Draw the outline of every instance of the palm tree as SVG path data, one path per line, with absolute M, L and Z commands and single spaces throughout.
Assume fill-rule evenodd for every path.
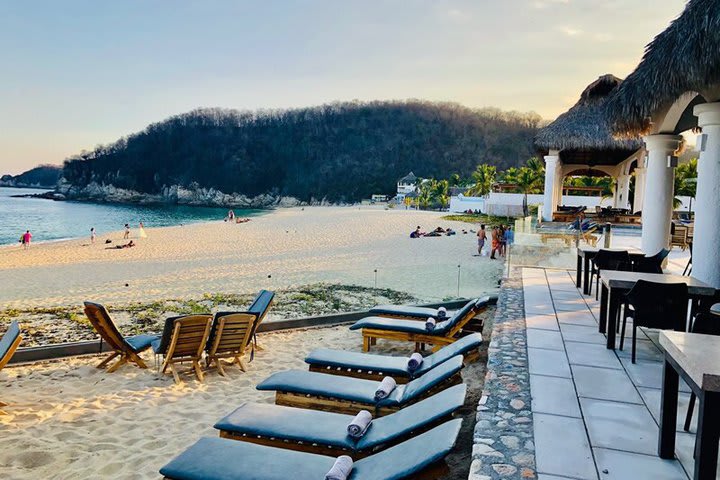
M 432 183 L 435 181 L 431 179 L 425 180 L 420 180 L 419 178 L 417 185 L 418 186 L 417 191 L 418 196 L 417 199 L 419 207 L 423 209 L 427 209 L 429 207 L 433 197 L 432 190 Z
M 485 164 L 480 164 L 472 174 L 472 177 L 475 183 L 468 191 L 469 194 L 475 196 L 487 196 L 490 192 L 495 181 L 497 173 L 496 167 Z
M 517 180 L 518 169 L 515 167 L 511 167 L 506 170 L 500 174 L 499 178 L 502 183 L 511 184 L 516 184 Z
M 682 203 L 678 196 L 686 196 L 690 197 L 689 211 L 691 212 L 692 200 L 696 195 L 697 163 L 697 158 L 692 158 L 686 164 L 681 164 L 675 169 L 674 192 L 673 207 L 676 209 L 680 207 Z
M 526 166 L 531 169 L 538 173 L 540 176 L 544 175 L 545 169 L 543 161 L 538 157 L 532 157 L 527 161 Z
M 517 170 L 515 181 L 519 191 L 523 194 L 523 215 L 527 217 L 529 215 L 528 206 L 528 194 L 537 193 L 540 191 L 543 179 L 541 174 L 535 169 L 525 166 Z
M 442 208 L 446 208 L 449 202 L 449 184 L 448 180 L 433 180 L 429 183 L 431 183 L 432 198 L 439 203 Z

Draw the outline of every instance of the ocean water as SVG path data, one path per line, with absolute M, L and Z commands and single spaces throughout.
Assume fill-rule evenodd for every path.
M 18 195 L 44 192 L 44 190 L 24 189 L 0 187 L 0 245 L 16 244 L 22 233 L 29 229 L 33 235 L 33 241 L 49 241 L 72 238 L 89 237 L 90 228 L 95 227 L 98 237 L 106 232 L 122 230 L 125 223 L 130 224 L 131 228 L 137 228 L 139 221 L 147 228 L 176 225 L 223 219 L 227 213 L 227 208 L 201 207 L 193 207 L 173 205 L 148 206 L 144 205 L 88 203 L 65 201 L 56 201 L 33 198 L 13 198 L 12 195 Z M 260 215 L 264 211 L 235 209 L 237 216 L 246 217 Z

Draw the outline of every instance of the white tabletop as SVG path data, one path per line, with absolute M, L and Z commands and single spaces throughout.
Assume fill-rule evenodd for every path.
M 686 372 L 693 382 L 705 391 L 720 392 L 720 336 L 715 336 L 664 330 L 660 334 L 660 343 L 670 357 L 675 360 L 682 370 Z
M 712 314 L 719 315 L 720 317 L 720 303 L 716 303 L 718 304 L 714 304 L 710 309 L 710 311 Z

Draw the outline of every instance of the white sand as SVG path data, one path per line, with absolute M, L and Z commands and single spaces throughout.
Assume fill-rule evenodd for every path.
M 187 375 L 183 384 L 175 385 L 170 376 L 126 365 L 112 375 L 94 368 L 100 357 L 86 357 L 7 368 L 0 372 L 0 390 L 3 400 L 12 405 L 5 408 L 9 415 L 0 417 L 0 436 L 3 446 L 0 450 L 0 476 L 5 480 L 39 478 L 67 479 L 102 478 L 122 479 L 159 478 L 158 469 L 202 436 L 218 436 L 211 425 L 245 401 L 273 402 L 273 393 L 255 391 L 254 386 L 274 371 L 292 368 L 307 368 L 302 359 L 312 349 L 325 346 L 359 351 L 362 337 L 342 326 L 259 335 L 265 350 L 258 352 L 246 374 L 233 367 L 227 367 L 228 377 L 223 379 L 215 370 L 207 374 L 202 384 Z M 412 345 L 379 341 L 377 353 L 411 354 Z M 466 378 L 479 379 L 484 377 L 482 363 L 466 368 Z M 153 362 L 150 354 L 144 354 L 151 366 Z
M 370 207 L 315 207 L 307 208 L 281 209 L 239 225 L 218 222 L 163 228 L 148 228 L 148 239 L 134 239 L 138 246 L 123 250 L 107 249 L 103 241 L 110 237 L 115 244 L 122 242 L 122 233 L 100 234 L 96 245 L 88 245 L 87 239 L 33 245 L 28 251 L 15 247 L 0 249 L 0 309 L 78 305 L 84 300 L 117 303 L 158 299 L 196 297 L 206 292 L 249 293 L 261 288 L 273 289 L 322 281 L 373 287 L 377 268 L 377 287 L 407 291 L 428 300 L 457 296 L 458 264 L 460 268 L 460 296 L 476 296 L 495 287 L 503 266 L 484 257 L 476 257 L 476 237 L 472 234 L 435 238 L 410 239 L 409 234 L 418 224 L 429 231 L 438 225 L 458 230 L 478 228 L 470 224 L 440 220 L 442 213 Z

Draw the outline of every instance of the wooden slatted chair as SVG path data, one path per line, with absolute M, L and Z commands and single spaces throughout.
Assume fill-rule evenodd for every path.
M 212 328 L 207 343 L 207 349 L 206 361 L 209 369 L 214 362 L 221 375 L 225 376 L 222 359 L 233 358 L 232 364 L 237 364 L 242 371 L 246 372 L 247 368 L 242 358 L 246 352 L 247 348 L 251 346 L 254 327 L 258 321 L 256 315 L 249 313 L 237 313 L 219 312 L 215 316 Z
M 170 369 L 176 383 L 181 383 L 179 373 L 194 372 L 199 381 L 203 382 L 203 373 L 199 362 L 206 346 L 213 318 L 212 314 L 201 314 L 167 318 L 161 339 L 152 344 L 155 353 L 164 355 L 164 360 L 161 369 L 162 374 Z M 192 362 L 192 366 L 187 370 L 180 372 L 174 367 L 176 363 Z
M 0 371 L 9 362 L 20 343 L 22 338 L 20 334 L 20 329 L 17 321 L 13 321 L 5 333 L 0 341 Z M 1 408 L 9 405 L 1 401 L 0 402 L 0 415 L 4 415 L 7 413 L 1 409 Z
M 140 368 L 147 368 L 147 366 L 139 354 L 150 347 L 152 342 L 160 338 L 155 335 L 139 335 L 125 338 L 116 327 L 107 310 L 103 305 L 90 302 L 84 302 L 84 311 L 86 315 L 93 327 L 100 336 L 102 340 L 112 348 L 113 353 L 96 366 L 99 368 L 105 368 L 115 357 L 120 357 L 118 361 L 112 365 L 107 370 L 110 374 L 126 363 L 134 363 Z
M 256 316 L 256 320 L 252 328 L 251 338 L 254 343 L 254 348 L 258 350 L 264 350 L 258 343 L 256 337 L 257 329 L 264 319 L 274 301 L 275 292 L 265 290 L 261 290 L 257 295 L 248 309 L 248 313 L 254 314 Z

